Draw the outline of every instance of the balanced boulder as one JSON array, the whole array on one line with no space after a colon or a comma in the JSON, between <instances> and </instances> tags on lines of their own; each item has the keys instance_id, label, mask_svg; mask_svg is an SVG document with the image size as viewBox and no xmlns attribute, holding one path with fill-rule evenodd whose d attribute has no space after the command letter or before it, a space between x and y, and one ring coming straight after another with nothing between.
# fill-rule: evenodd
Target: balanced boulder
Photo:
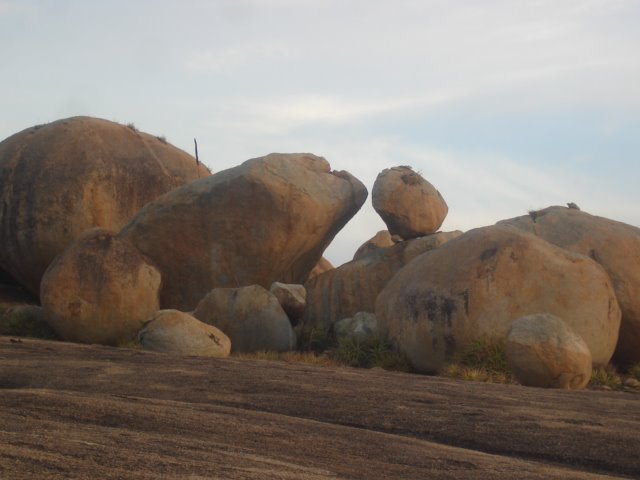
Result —
<instances>
[{"instance_id":1,"label":"balanced boulder","mask_svg":"<svg viewBox=\"0 0 640 480\"><path fill-rule=\"evenodd\" d=\"M47 313L47 319L54 330L62 339L76 342L115 345L131 341L146 320L159 310L158 296L161 280L159 271L147 262L133 246L107 230L96 228L86 232L79 237L59 256L52 263L43 276L40 295L42 304Z\"/></svg>"},{"instance_id":2,"label":"balanced boulder","mask_svg":"<svg viewBox=\"0 0 640 480\"><path fill-rule=\"evenodd\" d=\"M158 352L197 356L204 356L222 358L229 356L231 348L231 341L224 333L215 327L202 322L188 314L175 310L161 310L154 315L144 326L138 334L138 341L145 349Z\"/></svg>"},{"instance_id":3,"label":"balanced boulder","mask_svg":"<svg viewBox=\"0 0 640 480\"><path fill-rule=\"evenodd\" d=\"M640 228L605 218L591 215L576 208L554 206L538 211L533 211L527 215L499 222L501 224L513 226L534 234L555 245L590 257L603 266L611 279L622 313L619 339L614 358L618 364L629 365L640 361Z\"/></svg>"},{"instance_id":4,"label":"balanced boulder","mask_svg":"<svg viewBox=\"0 0 640 480\"><path fill-rule=\"evenodd\" d=\"M522 385L547 388L580 389L585 387L590 380L592 369L592 360L590 351L584 340L571 329L562 319L550 314L533 314L518 319L513 322L508 333L505 347L508 363L517 379Z\"/></svg>"},{"instance_id":5,"label":"balanced boulder","mask_svg":"<svg viewBox=\"0 0 640 480\"><path fill-rule=\"evenodd\" d=\"M0 197L3 207L0 211L0 266L34 294L38 294L42 275L53 259L64 250L69 243L90 227L101 227L117 232L144 205L170 190L210 173L203 166L197 166L194 158L157 137L140 132L133 125L129 127L101 119L86 117L75 117L29 128L0 142Z\"/></svg>"},{"instance_id":6,"label":"balanced boulder","mask_svg":"<svg viewBox=\"0 0 640 480\"><path fill-rule=\"evenodd\" d=\"M436 232L442 224L448 212L448 207L445 201L437 189L417 172L406 166L401 166L383 170L376 178L372 192L372 203L374 208L386 224L390 233L398 235L404 239L410 239Z\"/></svg>"},{"instance_id":7,"label":"balanced boulder","mask_svg":"<svg viewBox=\"0 0 640 480\"><path fill-rule=\"evenodd\" d=\"M248 160L241 165L215 174L175 190L144 207L120 233L129 240L161 270L163 279L161 302L162 308L192 309L211 289L259 284L268 289L275 280L287 283L303 283L335 235L358 210L366 199L367 191L363 184L346 172L332 172L326 159L309 154L272 154L265 157Z\"/></svg>"},{"instance_id":8,"label":"balanced boulder","mask_svg":"<svg viewBox=\"0 0 640 480\"><path fill-rule=\"evenodd\" d=\"M379 328L386 333L394 345L410 359L416 369L427 372L437 372L462 348L477 340L504 340L513 319L539 312L547 312L561 317L588 344L595 365L603 365L609 361L616 345L620 323L620 310L609 278L601 266L588 257L562 249L513 227L493 226L472 230L438 248L415 259L394 276L377 298L375 311Z\"/></svg>"},{"instance_id":9,"label":"balanced boulder","mask_svg":"<svg viewBox=\"0 0 640 480\"><path fill-rule=\"evenodd\" d=\"M390 247L372 252L368 255L344 264L334 269L307 281L305 285L307 292L307 305L303 318L304 325L328 329L335 321L352 317L358 312L374 312L377 296L391 278L403 267L421 254L439 247L448 241L462 234L462 232L456 231L435 234L398 243Z\"/></svg>"},{"instance_id":10,"label":"balanced boulder","mask_svg":"<svg viewBox=\"0 0 640 480\"><path fill-rule=\"evenodd\" d=\"M242 352L246 353L263 350L276 351L285 351L292 350L296 343L296 337L288 318L276 297L264 288L258 285L236 288L218 288L211 291L198 305L193 314L194 317L225 332L231 340L233 352Z\"/></svg>"}]
</instances>

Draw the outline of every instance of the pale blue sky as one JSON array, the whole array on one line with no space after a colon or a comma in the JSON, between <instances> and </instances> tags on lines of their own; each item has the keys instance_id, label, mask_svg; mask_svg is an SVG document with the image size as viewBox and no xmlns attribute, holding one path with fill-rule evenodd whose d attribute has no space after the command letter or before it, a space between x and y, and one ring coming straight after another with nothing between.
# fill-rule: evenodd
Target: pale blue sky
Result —
<instances>
[{"instance_id":1,"label":"pale blue sky","mask_svg":"<svg viewBox=\"0 0 640 480\"><path fill-rule=\"evenodd\" d=\"M144 131L165 135L170 142L192 153L192 139L197 136L202 158L215 172L269 152L309 151L326 157L335 169L351 171L370 188L381 169L400 164L411 164L439 189L451 208L443 229L470 229L553 204L576 202L583 210L640 226L640 0L393 0L292 0L144 1L0 0L0 139L32 125L74 115L89 115L135 124ZM349 259L360 244L384 226L368 202L326 252L336 265Z\"/></svg>"}]
</instances>

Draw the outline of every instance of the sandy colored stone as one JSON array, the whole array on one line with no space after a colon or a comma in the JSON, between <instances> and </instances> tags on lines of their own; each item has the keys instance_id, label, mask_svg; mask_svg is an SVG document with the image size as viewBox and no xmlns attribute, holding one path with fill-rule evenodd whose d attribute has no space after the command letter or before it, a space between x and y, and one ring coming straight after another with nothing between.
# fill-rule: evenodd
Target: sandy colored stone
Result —
<instances>
[{"instance_id":1,"label":"sandy colored stone","mask_svg":"<svg viewBox=\"0 0 640 480\"><path fill-rule=\"evenodd\" d=\"M321 258L311 271L307 279L308 280L327 271L331 270L335 268L331 263L331 262L324 257Z\"/></svg>"},{"instance_id":2,"label":"sandy colored stone","mask_svg":"<svg viewBox=\"0 0 640 480\"><path fill-rule=\"evenodd\" d=\"M321 326L328 329L333 322L354 316L358 312L374 312L377 296L391 278L403 267L419 255L434 249L463 233L455 230L454 232L443 232L398 243L393 246L373 252L369 255L347 263L309 280L304 284L307 291L307 305L303 318L304 325Z\"/></svg>"},{"instance_id":3,"label":"sandy colored stone","mask_svg":"<svg viewBox=\"0 0 640 480\"><path fill-rule=\"evenodd\" d=\"M277 299L293 325L295 325L303 314L306 304L306 291L303 285L297 284L286 284L279 282L274 282L271 286L269 290Z\"/></svg>"},{"instance_id":4,"label":"sandy colored stone","mask_svg":"<svg viewBox=\"0 0 640 480\"><path fill-rule=\"evenodd\" d=\"M198 319L223 331L231 340L233 353L251 352L263 350L276 351L285 351L292 350L296 344L296 337L289 320L276 297L266 289L258 285L236 288L216 288L203 298L194 311L193 316Z\"/></svg>"},{"instance_id":5,"label":"sandy colored stone","mask_svg":"<svg viewBox=\"0 0 640 480\"><path fill-rule=\"evenodd\" d=\"M547 388L581 389L587 386L592 372L592 360L590 351L584 340L571 329L562 319L550 314L533 314L515 320L510 327L505 345L507 360L518 381L523 385Z\"/></svg>"},{"instance_id":6,"label":"sandy colored stone","mask_svg":"<svg viewBox=\"0 0 640 480\"><path fill-rule=\"evenodd\" d=\"M158 294L161 282L160 272L149 264L131 244L105 229L95 228L84 233L75 241L50 265L42 279L40 297L50 325L62 339L76 342L114 345L132 340L145 321L159 310Z\"/></svg>"},{"instance_id":7,"label":"sandy colored stone","mask_svg":"<svg viewBox=\"0 0 640 480\"><path fill-rule=\"evenodd\" d=\"M514 226L538 236L549 242L566 249L589 256L602 265L610 276L622 313L619 339L614 358L617 363L629 365L640 361L640 228L605 218L591 215L578 209L553 206L542 210L534 211L527 215L503 221L498 223Z\"/></svg>"},{"instance_id":8,"label":"sandy colored stone","mask_svg":"<svg viewBox=\"0 0 640 480\"><path fill-rule=\"evenodd\" d=\"M213 288L259 284L268 289L275 280L285 283L303 283L335 235L359 209L366 199L367 191L363 184L346 172L332 172L326 159L309 154L272 154L265 157L249 160L240 165L177 189L149 204L123 229L121 235L129 240L158 266L163 276L161 303L163 307L190 310Z\"/></svg>"},{"instance_id":9,"label":"sandy colored stone","mask_svg":"<svg viewBox=\"0 0 640 480\"><path fill-rule=\"evenodd\" d=\"M380 230L373 237L361 245L356 251L353 257L353 261L385 248L390 247L398 243L393 240L391 235L388 230Z\"/></svg>"},{"instance_id":10,"label":"sandy colored stone","mask_svg":"<svg viewBox=\"0 0 640 480\"><path fill-rule=\"evenodd\" d=\"M563 319L589 346L594 364L601 365L608 363L615 349L620 323L620 310L609 278L601 266L588 257L562 249L513 227L493 226L472 230L440 247L417 258L395 275L377 298L375 311L379 327L420 371L437 372L461 349L475 340L504 340L513 319L539 312L551 313Z\"/></svg>"},{"instance_id":11,"label":"sandy colored stone","mask_svg":"<svg viewBox=\"0 0 640 480\"><path fill-rule=\"evenodd\" d=\"M405 239L415 238L436 232L442 224L448 212L448 206L438 190L417 172L413 171L410 167L402 166L383 170L376 178L372 192L372 199L373 207L387 225L390 234L396 234Z\"/></svg>"},{"instance_id":12,"label":"sandy colored stone","mask_svg":"<svg viewBox=\"0 0 640 480\"><path fill-rule=\"evenodd\" d=\"M221 358L228 357L231 350L231 341L224 333L215 327L202 322L190 315L176 310L161 310L145 323L143 329L137 334L138 341L144 349L158 352L197 356L203 356Z\"/></svg>"},{"instance_id":13,"label":"sandy colored stone","mask_svg":"<svg viewBox=\"0 0 640 480\"><path fill-rule=\"evenodd\" d=\"M85 230L96 226L117 231L144 205L170 190L210 173L203 167L198 168L193 157L156 137L110 121L88 117L74 117L26 129L0 142L0 200L4 206L0 211L0 266L36 296L39 292L41 277L51 261Z\"/></svg>"}]
</instances>

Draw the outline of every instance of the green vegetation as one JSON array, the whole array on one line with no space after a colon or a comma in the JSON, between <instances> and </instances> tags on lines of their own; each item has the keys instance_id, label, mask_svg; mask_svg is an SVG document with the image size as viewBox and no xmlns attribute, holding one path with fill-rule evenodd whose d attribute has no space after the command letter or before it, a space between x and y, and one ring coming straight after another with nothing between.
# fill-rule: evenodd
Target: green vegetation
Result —
<instances>
[{"instance_id":1,"label":"green vegetation","mask_svg":"<svg viewBox=\"0 0 640 480\"><path fill-rule=\"evenodd\" d=\"M591 378L588 386L592 388L603 388L615 390L623 388L623 380L616 370L612 365L608 365L605 367L599 367L593 369Z\"/></svg>"},{"instance_id":2,"label":"green vegetation","mask_svg":"<svg viewBox=\"0 0 640 480\"><path fill-rule=\"evenodd\" d=\"M409 362L403 355L394 351L389 341L378 337L374 337L363 341L355 340L348 340L342 341L330 350L330 356L338 362L345 365L364 368L382 368L388 370L394 370L408 372L413 371Z\"/></svg>"},{"instance_id":3,"label":"green vegetation","mask_svg":"<svg viewBox=\"0 0 640 480\"><path fill-rule=\"evenodd\" d=\"M507 361L503 342L489 341L482 340L473 342L463 349L455 356L454 361L445 368L443 374L448 377L466 380L496 383L513 383L514 380Z\"/></svg>"},{"instance_id":4,"label":"green vegetation","mask_svg":"<svg viewBox=\"0 0 640 480\"><path fill-rule=\"evenodd\" d=\"M0 335L28 337L53 340L58 340L59 338L42 316L35 313L36 307L23 306L10 309L0 315Z\"/></svg>"},{"instance_id":5,"label":"green vegetation","mask_svg":"<svg viewBox=\"0 0 640 480\"><path fill-rule=\"evenodd\" d=\"M640 362L634 364L629 368L628 373L630 376L636 380L640 381Z\"/></svg>"}]
</instances>

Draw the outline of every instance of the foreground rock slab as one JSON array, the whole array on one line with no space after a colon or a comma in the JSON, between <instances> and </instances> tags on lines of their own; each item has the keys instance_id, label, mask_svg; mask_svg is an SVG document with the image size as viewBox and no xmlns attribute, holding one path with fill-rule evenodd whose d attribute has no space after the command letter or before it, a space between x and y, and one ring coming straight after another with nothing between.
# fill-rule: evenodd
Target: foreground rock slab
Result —
<instances>
[{"instance_id":1,"label":"foreground rock slab","mask_svg":"<svg viewBox=\"0 0 640 480\"><path fill-rule=\"evenodd\" d=\"M640 403L637 395L625 393L551 390L456 381L397 373L234 359L207 359L101 347L0 337L0 408L3 414L0 430L0 478L98 478L157 479L160 471L164 478L368 479L418 478L441 479L571 479L636 478L640 475L640 436Z\"/></svg>"}]
</instances>

